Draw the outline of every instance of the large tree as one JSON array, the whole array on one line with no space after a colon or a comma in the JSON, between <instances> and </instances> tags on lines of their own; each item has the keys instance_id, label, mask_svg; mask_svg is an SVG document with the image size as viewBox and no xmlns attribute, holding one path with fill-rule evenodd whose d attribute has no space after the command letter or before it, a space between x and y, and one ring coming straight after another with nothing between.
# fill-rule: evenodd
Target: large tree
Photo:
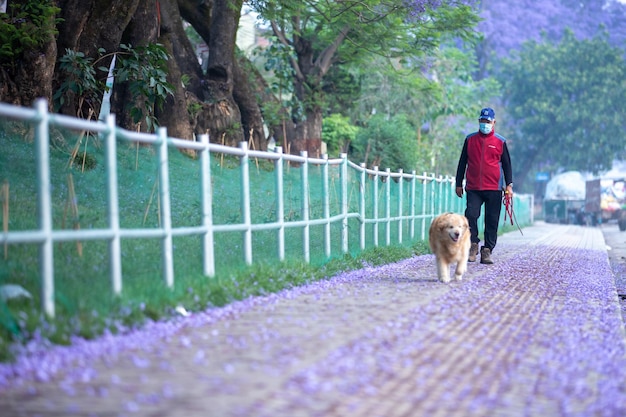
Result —
<instances>
[{"instance_id":1,"label":"large tree","mask_svg":"<svg viewBox=\"0 0 626 417\"><path fill-rule=\"evenodd\" d=\"M254 140L257 150L265 147L259 102L273 100L252 86L263 85L244 57L236 54L235 38L243 1L211 0L199 2L190 0L109 0L12 0L6 15L0 15L0 38L3 42L0 52L0 100L30 107L35 98L44 97L48 99L52 110L53 96L68 78L58 63L70 50L73 57L93 66L94 74L85 73L85 77L77 76L74 85L84 83L83 87L64 95L59 112L87 117L88 113L81 110L85 105L98 114L106 75L100 68L107 68L114 53L118 53L116 76L110 110L117 114L118 123L126 128L148 130L152 127L144 118L138 120L136 116L142 112L150 115L161 125L167 126L170 135L190 139L196 134L209 133L212 141L235 145L244 138ZM161 106L145 98L145 90L132 84L121 62L138 50L160 43L169 57L161 70L170 86ZM208 71L203 72L184 30L184 20L189 21L211 49ZM149 87L151 75L142 61L154 50L147 49L134 54L136 71L149 79L141 80ZM129 112L129 106L139 111Z\"/></svg>"},{"instance_id":2,"label":"large tree","mask_svg":"<svg viewBox=\"0 0 626 417\"><path fill-rule=\"evenodd\" d=\"M346 62L365 62L375 56L382 56L392 60L421 55L435 47L447 36L457 36L462 39L473 38L477 17L472 9L459 0L380 0L319 2L314 0L256 0L252 2L271 27L276 40L291 52L286 54L292 67L293 93L301 105L302 114L293 114L296 135L288 146L292 154L305 150L318 155L320 148L324 98L324 80L333 65L340 65Z\"/></svg>"},{"instance_id":3,"label":"large tree","mask_svg":"<svg viewBox=\"0 0 626 417\"><path fill-rule=\"evenodd\" d=\"M363 62L374 54L396 60L422 54L434 47L446 36L472 37L477 15L460 0L370 0L356 3L349 1L324 2L287 0L274 2L251 1L271 24L277 40L292 51L293 91L304 111L302 118L295 111L286 116L284 106L268 92L267 85L243 55L236 53L235 36L243 1L217 0L196 1L190 0L81 0L15 0L9 3L11 11L2 21L8 29L30 24L29 28L46 27L35 44L25 44L20 48L3 46L2 51L10 51L9 58L0 51L0 100L29 106L36 97L46 97L52 103L52 96L62 87L67 75L57 63L71 50L75 59L84 57L83 63L93 63L96 73L76 77L75 84L86 83L92 76L96 81L63 96L60 112L87 117L82 109L85 105L98 114L106 75L101 69L108 66L114 53L118 54L118 68L128 53L139 61L133 65L147 85L154 78L141 60L159 55L149 48L138 53L138 49L160 43L170 57L159 71L167 76L168 87L161 103L146 99L146 91L131 82L125 67L116 79L110 109L118 115L118 122L126 128L150 130L152 120L167 127L171 135L191 139L193 134L209 133L212 141L235 146L242 138L252 141L257 149L266 148L263 121L269 123L270 133L285 144L289 135L292 154L307 149L316 155L319 151L324 103L324 79L332 67L349 62ZM210 48L208 70L203 73L183 27L183 21L189 22ZM46 12L15 16L11 14L15 6L41 4ZM14 36L13 41L19 42L20 36Z\"/></svg>"},{"instance_id":4,"label":"large tree","mask_svg":"<svg viewBox=\"0 0 626 417\"><path fill-rule=\"evenodd\" d=\"M609 169L614 159L626 156L623 136L626 128L626 107L622 104L626 93L626 64L623 57L623 51L610 45L605 35L586 40L577 40L572 32L566 31L561 42L555 45L548 42L538 43L534 41L527 42L519 53L506 62L501 78L505 88L504 97L509 114L516 120L516 132L511 139L511 152L514 159L515 181L523 186L529 174L534 170L548 171L573 170L596 172Z\"/></svg>"}]
</instances>

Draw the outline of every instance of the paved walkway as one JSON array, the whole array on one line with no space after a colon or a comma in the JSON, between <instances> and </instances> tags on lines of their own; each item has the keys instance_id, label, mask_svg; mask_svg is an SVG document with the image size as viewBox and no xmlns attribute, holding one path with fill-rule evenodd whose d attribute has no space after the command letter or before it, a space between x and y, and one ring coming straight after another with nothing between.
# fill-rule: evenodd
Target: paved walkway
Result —
<instances>
[{"instance_id":1,"label":"paved walkway","mask_svg":"<svg viewBox=\"0 0 626 417\"><path fill-rule=\"evenodd\" d=\"M267 297L257 298L164 324L156 324L125 337L111 337L62 349L57 348L19 364L21 375L7 379L10 388L0 388L0 416L244 416L248 417L349 416L383 417L418 416L626 416L626 342L613 275L601 229L540 224L501 236L492 265L471 264L463 282L446 285L437 282L433 255L421 256L391 265L347 273L332 279Z\"/></svg>"}]
</instances>

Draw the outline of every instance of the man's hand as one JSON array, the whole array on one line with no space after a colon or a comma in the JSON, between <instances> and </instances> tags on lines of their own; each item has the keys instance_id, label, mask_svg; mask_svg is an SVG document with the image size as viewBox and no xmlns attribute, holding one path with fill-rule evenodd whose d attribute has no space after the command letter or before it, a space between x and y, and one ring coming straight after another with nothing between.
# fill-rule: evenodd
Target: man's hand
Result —
<instances>
[{"instance_id":1,"label":"man's hand","mask_svg":"<svg viewBox=\"0 0 626 417\"><path fill-rule=\"evenodd\" d=\"M460 199L463 195L463 187L456 187L456 194Z\"/></svg>"},{"instance_id":2,"label":"man's hand","mask_svg":"<svg viewBox=\"0 0 626 417\"><path fill-rule=\"evenodd\" d=\"M508 196L511 198L513 198L513 191L512 186L511 184L506 187L506 193L510 195Z\"/></svg>"}]
</instances>

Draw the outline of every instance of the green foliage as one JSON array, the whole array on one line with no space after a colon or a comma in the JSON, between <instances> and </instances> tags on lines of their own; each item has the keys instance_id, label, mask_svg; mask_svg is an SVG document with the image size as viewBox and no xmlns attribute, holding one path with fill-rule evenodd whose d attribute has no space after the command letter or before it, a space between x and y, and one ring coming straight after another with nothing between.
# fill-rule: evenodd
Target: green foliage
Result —
<instances>
[{"instance_id":1,"label":"green foliage","mask_svg":"<svg viewBox=\"0 0 626 417\"><path fill-rule=\"evenodd\" d=\"M477 64L473 54L451 47L446 47L434 52L430 58L429 74L432 81L431 89L435 92L430 95L428 104L422 117L428 124L428 131L422 136L420 152L421 165L425 170L445 175L454 174L465 136L469 133L467 129L473 130L477 129L476 121L477 114L481 108L494 102L494 98L500 97L501 93L499 82L492 78L486 78L476 82L472 76Z\"/></svg>"},{"instance_id":2,"label":"green foliage","mask_svg":"<svg viewBox=\"0 0 626 417\"><path fill-rule=\"evenodd\" d=\"M623 104L623 99L626 94L626 66L622 51L609 45L606 36L599 36L592 39L579 40L568 30L559 44L527 42L519 53L505 63L501 78L506 87L505 97L508 111L516 119L518 132L511 146L512 156L517 160L515 177L522 181L533 168L547 171L572 170L596 172L610 168L613 160L624 156L625 150L623 136L626 126L626 108Z\"/></svg>"},{"instance_id":3,"label":"green foliage","mask_svg":"<svg viewBox=\"0 0 626 417\"><path fill-rule=\"evenodd\" d=\"M154 114L155 106L161 108L168 95L173 95L173 86L167 82L167 61L169 57L164 47L158 44L153 44L134 48L129 45L122 44L118 53L114 72L116 83L126 82L132 98L126 105L135 123L145 123L148 130L153 131L158 124ZM112 55L100 50L103 55L95 61L81 53L67 49L65 54L60 58L59 63L63 79L59 88L53 95L57 109L72 98L77 101L78 115L83 114L82 108L85 102L95 111L106 87L104 82L97 79L96 67L101 60ZM103 75L101 79L105 81L109 68L102 66L97 68Z\"/></svg>"},{"instance_id":4,"label":"green foliage","mask_svg":"<svg viewBox=\"0 0 626 417\"><path fill-rule=\"evenodd\" d=\"M285 72L283 79L293 81L292 93L302 105L305 117L317 117L319 109L326 108L331 101L334 112L348 112L360 98L355 96L360 90L360 80L349 78L354 74L368 71L376 59L381 57L401 66L409 63L410 69L416 69L412 63L452 37L464 40L476 39L474 28L478 18L473 10L453 0L435 2L422 9L413 9L408 1L400 0L385 1L371 0L349 3L287 0L273 1L255 0L250 3L272 27L278 47L267 50L268 60L272 57ZM336 68L345 66L351 69L352 73ZM332 100L328 100L327 94L331 94ZM365 118L361 115L353 120Z\"/></svg>"},{"instance_id":5,"label":"green foliage","mask_svg":"<svg viewBox=\"0 0 626 417\"><path fill-rule=\"evenodd\" d=\"M339 65L331 67L323 81L322 89L325 96L325 114L339 113L345 115L353 113L356 106L358 107L362 84L358 72L353 65Z\"/></svg>"},{"instance_id":6,"label":"green foliage","mask_svg":"<svg viewBox=\"0 0 626 417\"><path fill-rule=\"evenodd\" d=\"M292 50L284 46L274 37L268 47L255 52L255 58L262 62L262 68L266 78L270 92L278 99L278 107L272 103L268 103L262 104L264 117L270 125L278 124L282 122L281 117L284 108L290 109L291 118L295 120L302 120L304 116L302 105L298 100L294 92L294 84L293 82L295 75L294 69L290 63L295 57Z\"/></svg>"},{"instance_id":7,"label":"green foliage","mask_svg":"<svg viewBox=\"0 0 626 417\"><path fill-rule=\"evenodd\" d=\"M358 127L351 124L349 118L338 114L333 114L324 118L322 128L322 139L326 142L329 156L338 156L339 153L346 151L350 143L354 141L359 130Z\"/></svg>"},{"instance_id":8,"label":"green foliage","mask_svg":"<svg viewBox=\"0 0 626 417\"><path fill-rule=\"evenodd\" d=\"M24 3L8 2L8 13L0 13L0 66L7 69L14 71L21 57L25 52L37 49L53 39L58 33L55 25L62 20L54 17L61 9L55 6L55 2L51 0L32 0Z\"/></svg>"},{"instance_id":9,"label":"green foliage","mask_svg":"<svg viewBox=\"0 0 626 417\"><path fill-rule=\"evenodd\" d=\"M399 114L389 118L383 115L376 115L372 117L364 128L360 130L353 145L352 160L365 162L368 167L378 166L382 170L389 168L393 171L401 169L408 173L417 168L415 164L418 152L415 127L409 121L405 114Z\"/></svg>"},{"instance_id":10,"label":"green foliage","mask_svg":"<svg viewBox=\"0 0 626 417\"><path fill-rule=\"evenodd\" d=\"M133 48L129 45L122 44L119 65L116 74L117 82L127 82L133 101L127 105L134 123L145 123L149 132L155 130L157 123L154 113L155 106L161 109L168 95L173 95L173 86L167 82L167 61L169 57L164 47L159 44L153 44Z\"/></svg>"},{"instance_id":11,"label":"green foliage","mask_svg":"<svg viewBox=\"0 0 626 417\"><path fill-rule=\"evenodd\" d=\"M96 104L100 102L101 92L105 86L96 80L96 71L93 65L93 59L85 56L84 53L66 49L66 53L59 60L59 68L64 77L58 90L54 93L53 98L57 110L67 102L69 102L73 99L77 99L78 103L78 114L83 114L82 108L85 101L95 113Z\"/></svg>"},{"instance_id":12,"label":"green foliage","mask_svg":"<svg viewBox=\"0 0 626 417\"><path fill-rule=\"evenodd\" d=\"M395 115L404 115L414 128L410 135L414 140L417 148L415 161L409 164L420 172L425 171L446 175L454 174L464 137L468 134L468 126L475 130L476 115L483 103L491 103L494 97L500 97L500 86L496 80L489 78L477 82L471 77L476 65L474 54L447 46L431 52L430 56L393 65L381 58L373 59L368 67L357 70L361 88L361 94L350 116L368 129L368 123L363 120L364 116L374 113L383 115L390 120Z\"/></svg>"}]
</instances>

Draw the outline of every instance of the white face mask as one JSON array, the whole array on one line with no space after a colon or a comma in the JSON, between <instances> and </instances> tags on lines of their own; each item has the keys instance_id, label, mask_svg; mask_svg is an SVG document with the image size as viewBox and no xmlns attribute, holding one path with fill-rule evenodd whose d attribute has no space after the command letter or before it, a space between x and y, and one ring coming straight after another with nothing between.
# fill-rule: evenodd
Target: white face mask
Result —
<instances>
[{"instance_id":1,"label":"white face mask","mask_svg":"<svg viewBox=\"0 0 626 417\"><path fill-rule=\"evenodd\" d=\"M484 134L488 134L492 132L493 126L491 123L479 123L479 128L480 132Z\"/></svg>"}]
</instances>

